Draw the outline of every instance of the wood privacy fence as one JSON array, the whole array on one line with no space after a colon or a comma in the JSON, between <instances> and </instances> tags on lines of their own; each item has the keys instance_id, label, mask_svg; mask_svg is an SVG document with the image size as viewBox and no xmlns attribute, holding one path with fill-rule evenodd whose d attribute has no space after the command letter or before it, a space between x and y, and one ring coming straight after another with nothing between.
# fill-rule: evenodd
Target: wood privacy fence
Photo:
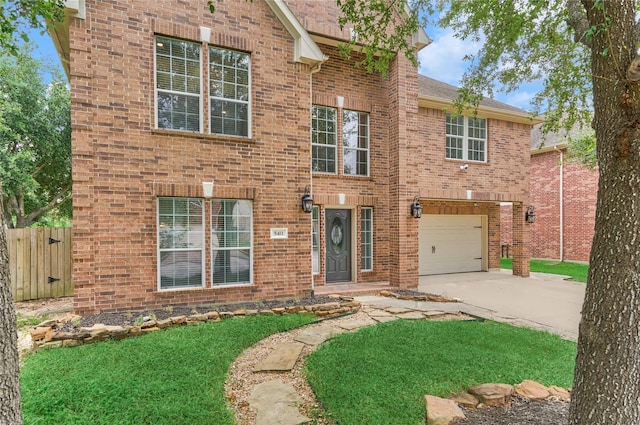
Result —
<instances>
[{"instance_id":1,"label":"wood privacy fence","mask_svg":"<svg viewBox=\"0 0 640 425\"><path fill-rule=\"evenodd\" d=\"M73 286L71 277L72 265L72 228L25 228L23 229L8 229L7 236L13 301L20 301L67 296L73 296Z\"/></svg>"}]
</instances>

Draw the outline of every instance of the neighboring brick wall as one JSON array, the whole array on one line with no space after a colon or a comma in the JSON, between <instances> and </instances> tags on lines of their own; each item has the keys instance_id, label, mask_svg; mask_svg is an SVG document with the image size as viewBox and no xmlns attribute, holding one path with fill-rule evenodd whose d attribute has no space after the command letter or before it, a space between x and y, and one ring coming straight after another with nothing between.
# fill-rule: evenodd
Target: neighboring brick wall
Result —
<instances>
[{"instance_id":1,"label":"neighboring brick wall","mask_svg":"<svg viewBox=\"0 0 640 425\"><path fill-rule=\"evenodd\" d=\"M531 203L536 209L536 222L531 225L531 253L533 258L561 259L560 236L560 172L563 171L563 197L562 206L564 210L563 239L563 259L573 261L588 261L594 232L598 179L598 171L572 160L566 161L561 168L560 150L532 154L531 163ZM566 155L566 149L561 152Z\"/></svg>"}]
</instances>

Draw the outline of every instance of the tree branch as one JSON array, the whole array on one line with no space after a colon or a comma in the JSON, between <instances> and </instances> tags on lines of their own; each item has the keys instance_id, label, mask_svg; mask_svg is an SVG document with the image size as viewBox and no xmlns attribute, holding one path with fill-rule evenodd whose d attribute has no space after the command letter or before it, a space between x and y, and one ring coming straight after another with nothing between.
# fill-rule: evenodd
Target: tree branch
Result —
<instances>
[{"instance_id":1,"label":"tree branch","mask_svg":"<svg viewBox=\"0 0 640 425\"><path fill-rule=\"evenodd\" d=\"M71 198L72 193L71 189L73 184L69 183L69 184L61 189L52 199L48 204L38 209L31 212L25 218L25 222L27 226L28 225L35 221L39 216L48 211L56 207Z\"/></svg>"},{"instance_id":2,"label":"tree branch","mask_svg":"<svg viewBox=\"0 0 640 425\"><path fill-rule=\"evenodd\" d=\"M592 42L585 36L590 27L584 6L580 0L568 0L567 5L569 17L567 23L574 31L574 42L581 43L590 48L592 46Z\"/></svg>"}]
</instances>

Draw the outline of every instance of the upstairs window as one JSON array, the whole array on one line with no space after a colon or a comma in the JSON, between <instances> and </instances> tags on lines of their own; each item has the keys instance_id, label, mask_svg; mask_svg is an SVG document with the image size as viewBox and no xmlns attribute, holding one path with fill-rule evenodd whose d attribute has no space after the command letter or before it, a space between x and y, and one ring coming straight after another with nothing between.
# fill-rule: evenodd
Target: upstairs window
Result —
<instances>
[{"instance_id":1,"label":"upstairs window","mask_svg":"<svg viewBox=\"0 0 640 425\"><path fill-rule=\"evenodd\" d=\"M337 149L337 114L335 108L319 106L313 106L312 111L312 169L314 173L325 173L336 174Z\"/></svg>"},{"instance_id":2,"label":"upstairs window","mask_svg":"<svg viewBox=\"0 0 640 425\"><path fill-rule=\"evenodd\" d=\"M157 36L155 45L156 97L156 116L157 128L183 130L197 132L201 131L201 119L200 115L201 107L201 44Z\"/></svg>"},{"instance_id":3,"label":"upstairs window","mask_svg":"<svg viewBox=\"0 0 640 425\"><path fill-rule=\"evenodd\" d=\"M369 116L367 113L345 110L343 113L343 139L342 141L344 149L343 154L343 171L345 175L369 176Z\"/></svg>"},{"instance_id":4,"label":"upstairs window","mask_svg":"<svg viewBox=\"0 0 640 425\"><path fill-rule=\"evenodd\" d=\"M486 162L487 152L487 124L485 118L469 117L458 115L447 114L446 119L446 158L482 162Z\"/></svg>"},{"instance_id":5,"label":"upstairs window","mask_svg":"<svg viewBox=\"0 0 640 425\"><path fill-rule=\"evenodd\" d=\"M210 133L245 137L249 137L250 95L250 54L219 48L209 47L209 89L210 111Z\"/></svg>"}]
</instances>

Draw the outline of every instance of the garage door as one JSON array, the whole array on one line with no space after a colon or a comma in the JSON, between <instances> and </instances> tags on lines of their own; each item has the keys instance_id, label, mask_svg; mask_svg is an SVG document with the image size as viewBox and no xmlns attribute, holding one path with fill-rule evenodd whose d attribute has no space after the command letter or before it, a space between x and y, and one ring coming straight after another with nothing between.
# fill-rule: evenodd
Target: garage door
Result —
<instances>
[{"instance_id":1,"label":"garage door","mask_svg":"<svg viewBox=\"0 0 640 425\"><path fill-rule=\"evenodd\" d=\"M482 225L484 216L474 215L422 215L419 226L419 275L482 271L483 235Z\"/></svg>"}]
</instances>

